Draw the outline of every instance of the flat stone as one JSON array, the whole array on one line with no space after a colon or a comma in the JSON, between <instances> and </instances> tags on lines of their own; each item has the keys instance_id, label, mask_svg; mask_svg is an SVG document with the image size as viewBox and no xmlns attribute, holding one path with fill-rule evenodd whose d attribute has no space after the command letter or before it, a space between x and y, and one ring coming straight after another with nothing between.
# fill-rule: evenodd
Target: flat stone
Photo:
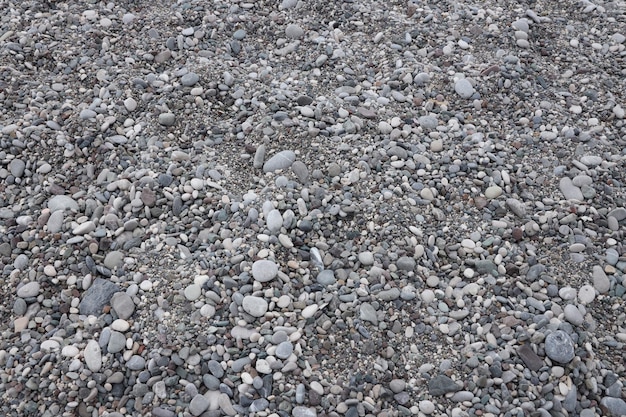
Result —
<instances>
[{"instance_id":1,"label":"flat stone","mask_svg":"<svg viewBox=\"0 0 626 417\"><path fill-rule=\"evenodd\" d=\"M397 394L398 393L404 391L406 387L406 381L402 379L392 379L389 384L389 387L392 392Z\"/></svg>"},{"instance_id":2,"label":"flat stone","mask_svg":"<svg viewBox=\"0 0 626 417\"><path fill-rule=\"evenodd\" d=\"M278 170L286 169L290 167L294 162L296 158L296 154L290 150L284 150L272 156L269 160L265 162L263 166L263 170L265 173L274 172Z\"/></svg>"},{"instance_id":3,"label":"flat stone","mask_svg":"<svg viewBox=\"0 0 626 417\"><path fill-rule=\"evenodd\" d=\"M52 212L47 222L47 231L50 233L56 233L61 231L63 226L65 216L64 215L64 210L58 210L53 212Z\"/></svg>"},{"instance_id":4,"label":"flat stone","mask_svg":"<svg viewBox=\"0 0 626 417\"><path fill-rule=\"evenodd\" d=\"M180 80L182 85L188 87L195 85L200 79L199 75L195 73L191 72L188 73L183 75Z\"/></svg>"},{"instance_id":5,"label":"flat stone","mask_svg":"<svg viewBox=\"0 0 626 417\"><path fill-rule=\"evenodd\" d=\"M87 221L81 224L80 224L73 229L72 232L75 235L84 235L93 232L96 228L96 224L92 221Z\"/></svg>"},{"instance_id":6,"label":"flat stone","mask_svg":"<svg viewBox=\"0 0 626 417\"><path fill-rule=\"evenodd\" d=\"M518 217L523 218L526 216L526 208L523 202L513 198L508 198L506 201L506 205L509 210Z\"/></svg>"},{"instance_id":7,"label":"flat stone","mask_svg":"<svg viewBox=\"0 0 626 417\"><path fill-rule=\"evenodd\" d=\"M545 349L546 355L552 360L564 364L568 363L575 357L574 344L570 336L562 330L558 330L546 336L545 343Z\"/></svg>"},{"instance_id":8,"label":"flat stone","mask_svg":"<svg viewBox=\"0 0 626 417\"><path fill-rule=\"evenodd\" d=\"M126 337L121 332L115 331L111 331L111 332L107 346L107 351L110 353L116 353L121 352L125 348L126 342Z\"/></svg>"},{"instance_id":9,"label":"flat stone","mask_svg":"<svg viewBox=\"0 0 626 417\"><path fill-rule=\"evenodd\" d=\"M577 326L581 326L584 322L583 316L580 311L574 304L569 304L564 307L563 312L566 320L572 324Z\"/></svg>"},{"instance_id":10,"label":"flat stone","mask_svg":"<svg viewBox=\"0 0 626 417\"><path fill-rule=\"evenodd\" d=\"M273 209L268 212L266 221L266 225L268 229L269 229L271 233L277 233L281 228L283 224L283 218L279 210Z\"/></svg>"},{"instance_id":11,"label":"flat stone","mask_svg":"<svg viewBox=\"0 0 626 417\"><path fill-rule=\"evenodd\" d=\"M581 304L588 304L592 302L595 298L595 289L590 285L584 285L579 289L578 294L578 300L579 300Z\"/></svg>"},{"instance_id":12,"label":"flat stone","mask_svg":"<svg viewBox=\"0 0 626 417\"><path fill-rule=\"evenodd\" d=\"M24 174L26 166L26 164L23 160L19 159L15 159L11 160L8 167L11 174L12 175L18 178L21 178Z\"/></svg>"},{"instance_id":13,"label":"flat stone","mask_svg":"<svg viewBox=\"0 0 626 417\"><path fill-rule=\"evenodd\" d=\"M517 353L524 363L526 367L533 371L538 371L543 365L543 361L532 349L529 344L524 344L517 349Z\"/></svg>"},{"instance_id":14,"label":"flat stone","mask_svg":"<svg viewBox=\"0 0 626 417\"><path fill-rule=\"evenodd\" d=\"M428 386L429 394L435 396L441 396L451 392L458 392L461 388L458 384L449 377L445 375L437 375L428 382Z\"/></svg>"},{"instance_id":15,"label":"flat stone","mask_svg":"<svg viewBox=\"0 0 626 417\"><path fill-rule=\"evenodd\" d=\"M374 261L374 257L372 252L368 251L363 252L359 253L358 257L359 261L362 265L367 266L373 265Z\"/></svg>"},{"instance_id":16,"label":"flat stone","mask_svg":"<svg viewBox=\"0 0 626 417\"><path fill-rule=\"evenodd\" d=\"M593 280L593 286L598 293L603 294L608 292L610 288L610 281L606 274L601 266L595 265L593 268L592 276Z\"/></svg>"},{"instance_id":17,"label":"flat stone","mask_svg":"<svg viewBox=\"0 0 626 417\"><path fill-rule=\"evenodd\" d=\"M120 291L119 286L98 276L94 281L90 287L83 293L83 297L79 305L79 312L83 315L92 315L99 316L102 312L104 307L109 304L113 294Z\"/></svg>"},{"instance_id":18,"label":"flat stone","mask_svg":"<svg viewBox=\"0 0 626 417\"><path fill-rule=\"evenodd\" d=\"M184 293L185 298L190 301L194 301L198 299L201 295L202 291L202 287L200 285L196 284L190 284L185 288Z\"/></svg>"},{"instance_id":19,"label":"flat stone","mask_svg":"<svg viewBox=\"0 0 626 417\"><path fill-rule=\"evenodd\" d=\"M102 365L102 359L101 350L98 342L94 340L90 340L85 347L83 355L85 360L86 365L90 371L94 372L98 372Z\"/></svg>"},{"instance_id":20,"label":"flat stone","mask_svg":"<svg viewBox=\"0 0 626 417\"><path fill-rule=\"evenodd\" d=\"M126 367L130 369L135 371L139 370L143 370L145 368L146 362L144 358L142 356L138 355L134 355L130 357L130 358L126 363Z\"/></svg>"},{"instance_id":21,"label":"flat stone","mask_svg":"<svg viewBox=\"0 0 626 417\"><path fill-rule=\"evenodd\" d=\"M49 199L47 205L51 212L54 212L58 210L62 211L67 210L78 211L79 209L78 203L72 198L68 196L62 195L56 195Z\"/></svg>"},{"instance_id":22,"label":"flat stone","mask_svg":"<svg viewBox=\"0 0 626 417\"><path fill-rule=\"evenodd\" d=\"M427 115L426 116L422 116L418 118L418 123L423 129L427 129L431 130L437 128L438 124L438 120L435 116Z\"/></svg>"},{"instance_id":23,"label":"flat stone","mask_svg":"<svg viewBox=\"0 0 626 417\"><path fill-rule=\"evenodd\" d=\"M171 126L175 124L176 118L174 114L169 112L165 113L163 113L159 114L158 119L159 124L163 125L164 126Z\"/></svg>"},{"instance_id":24,"label":"flat stone","mask_svg":"<svg viewBox=\"0 0 626 417\"><path fill-rule=\"evenodd\" d=\"M255 296L245 296L242 303L242 307L244 311L254 317L263 317L268 310L269 305L267 301L263 298Z\"/></svg>"},{"instance_id":25,"label":"flat stone","mask_svg":"<svg viewBox=\"0 0 626 417\"><path fill-rule=\"evenodd\" d=\"M277 358L282 359L286 359L290 357L294 350L294 346L291 342L287 340L282 342L277 345L275 354Z\"/></svg>"},{"instance_id":26,"label":"flat stone","mask_svg":"<svg viewBox=\"0 0 626 417\"><path fill-rule=\"evenodd\" d=\"M377 298L383 301L391 301L395 300L399 298L401 292L399 288L395 287L388 290L385 290L381 291L376 294Z\"/></svg>"},{"instance_id":27,"label":"flat stone","mask_svg":"<svg viewBox=\"0 0 626 417\"><path fill-rule=\"evenodd\" d=\"M123 319L116 319L110 324L110 328L113 330L121 332L125 332L129 330L130 326L129 322Z\"/></svg>"},{"instance_id":28,"label":"flat stone","mask_svg":"<svg viewBox=\"0 0 626 417\"><path fill-rule=\"evenodd\" d=\"M299 25L293 24L288 24L285 30L285 33L286 37L292 39L296 39L300 38L304 35L304 31Z\"/></svg>"},{"instance_id":29,"label":"flat stone","mask_svg":"<svg viewBox=\"0 0 626 417\"><path fill-rule=\"evenodd\" d=\"M271 281L277 276L278 272L278 265L274 262L270 260L259 260L254 262L252 268L252 272L253 278L257 281L262 283Z\"/></svg>"},{"instance_id":30,"label":"flat stone","mask_svg":"<svg viewBox=\"0 0 626 417\"><path fill-rule=\"evenodd\" d=\"M118 267L122 266L124 258L124 253L120 251L110 251L105 257L103 261L104 266L112 270Z\"/></svg>"},{"instance_id":31,"label":"flat stone","mask_svg":"<svg viewBox=\"0 0 626 417\"><path fill-rule=\"evenodd\" d=\"M294 173L300 182L300 183L305 184L307 183L309 176L309 171L306 165L301 161L297 160L291 165L291 168Z\"/></svg>"},{"instance_id":32,"label":"flat stone","mask_svg":"<svg viewBox=\"0 0 626 417\"><path fill-rule=\"evenodd\" d=\"M573 200L584 201L584 197L580 188L574 185L572 181L569 177L565 177L560 180L559 184L559 188L561 192L566 200Z\"/></svg>"},{"instance_id":33,"label":"flat stone","mask_svg":"<svg viewBox=\"0 0 626 417\"><path fill-rule=\"evenodd\" d=\"M605 416L618 417L622 417L626 415L626 402L620 398L610 397L603 397L600 402L601 409L603 410Z\"/></svg>"},{"instance_id":34,"label":"flat stone","mask_svg":"<svg viewBox=\"0 0 626 417\"><path fill-rule=\"evenodd\" d=\"M461 78L455 82L454 88L456 93L463 98L468 99L474 94L475 90L470 81L465 78Z\"/></svg>"},{"instance_id":35,"label":"flat stone","mask_svg":"<svg viewBox=\"0 0 626 417\"><path fill-rule=\"evenodd\" d=\"M313 407L299 406L295 406L292 410L292 416L295 417L317 417L317 413L315 408Z\"/></svg>"},{"instance_id":36,"label":"flat stone","mask_svg":"<svg viewBox=\"0 0 626 417\"><path fill-rule=\"evenodd\" d=\"M416 261L413 257L405 256L401 256L396 262L396 266L397 266L399 270L406 271L413 271L416 265Z\"/></svg>"},{"instance_id":37,"label":"flat stone","mask_svg":"<svg viewBox=\"0 0 626 417\"><path fill-rule=\"evenodd\" d=\"M496 185L488 187L485 191L485 197L489 199L493 199L499 197L503 192L502 188Z\"/></svg>"},{"instance_id":38,"label":"flat stone","mask_svg":"<svg viewBox=\"0 0 626 417\"><path fill-rule=\"evenodd\" d=\"M361 304L360 309L360 319L366 321L368 321L375 325L378 325L378 321L376 309L369 303L365 302Z\"/></svg>"},{"instance_id":39,"label":"flat stone","mask_svg":"<svg viewBox=\"0 0 626 417\"><path fill-rule=\"evenodd\" d=\"M131 317L134 312L135 308L135 304L130 296L123 292L116 292L112 297L110 301L111 306L119 318L125 320Z\"/></svg>"},{"instance_id":40,"label":"flat stone","mask_svg":"<svg viewBox=\"0 0 626 417\"><path fill-rule=\"evenodd\" d=\"M189 412L194 416L198 416L208 409L210 404L209 399L204 396L200 394L196 394L192 399L189 405Z\"/></svg>"},{"instance_id":41,"label":"flat stone","mask_svg":"<svg viewBox=\"0 0 626 417\"><path fill-rule=\"evenodd\" d=\"M423 413L427 415L430 415L434 413L435 409L435 405L432 401L428 400L421 400L423 401L419 401L418 406L419 410Z\"/></svg>"},{"instance_id":42,"label":"flat stone","mask_svg":"<svg viewBox=\"0 0 626 417\"><path fill-rule=\"evenodd\" d=\"M34 297L38 295L40 289L40 285L39 282L34 281L30 282L29 282L18 288L16 295L21 298L27 298Z\"/></svg>"},{"instance_id":43,"label":"flat stone","mask_svg":"<svg viewBox=\"0 0 626 417\"><path fill-rule=\"evenodd\" d=\"M334 272L331 270L322 270L318 275L316 279L318 283L324 286L334 285L337 281Z\"/></svg>"}]
</instances>

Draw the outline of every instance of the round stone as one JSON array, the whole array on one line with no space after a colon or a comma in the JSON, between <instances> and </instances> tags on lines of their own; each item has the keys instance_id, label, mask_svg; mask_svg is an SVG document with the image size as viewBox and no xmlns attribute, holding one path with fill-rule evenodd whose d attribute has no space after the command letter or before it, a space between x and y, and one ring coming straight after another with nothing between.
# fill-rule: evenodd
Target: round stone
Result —
<instances>
[{"instance_id":1,"label":"round stone","mask_svg":"<svg viewBox=\"0 0 626 417\"><path fill-rule=\"evenodd\" d=\"M174 125L176 118L174 114L169 112L167 113L163 113L159 114L158 119L159 124L160 124L164 126L170 126Z\"/></svg>"},{"instance_id":2,"label":"round stone","mask_svg":"<svg viewBox=\"0 0 626 417\"><path fill-rule=\"evenodd\" d=\"M267 301L263 298L255 296L245 296L242 303L242 307L244 311L254 317L263 317L268 310L269 305Z\"/></svg>"},{"instance_id":3,"label":"round stone","mask_svg":"<svg viewBox=\"0 0 626 417\"><path fill-rule=\"evenodd\" d=\"M277 276L278 272L278 265L274 262L270 260L259 260L255 261L252 267L252 273L253 277L256 281L264 283L273 280Z\"/></svg>"},{"instance_id":4,"label":"round stone","mask_svg":"<svg viewBox=\"0 0 626 417\"><path fill-rule=\"evenodd\" d=\"M366 252L360 252L358 256L359 262L365 266L368 266L373 265L374 261L374 257L372 252L368 251L364 251Z\"/></svg>"},{"instance_id":5,"label":"round stone","mask_svg":"<svg viewBox=\"0 0 626 417\"><path fill-rule=\"evenodd\" d=\"M185 298L190 301L194 301L198 299L200 297L201 293L201 286L197 284L192 284L188 286L187 286L184 291Z\"/></svg>"},{"instance_id":6,"label":"round stone","mask_svg":"<svg viewBox=\"0 0 626 417\"><path fill-rule=\"evenodd\" d=\"M574 344L570 336L562 330L558 330L546 336L545 343L545 349L546 355L552 360L564 364L568 363L575 357Z\"/></svg>"},{"instance_id":7,"label":"round stone","mask_svg":"<svg viewBox=\"0 0 626 417\"><path fill-rule=\"evenodd\" d=\"M292 354L294 349L293 344L289 341L283 341L276 347L276 351L275 354L277 358L282 359L287 359Z\"/></svg>"},{"instance_id":8,"label":"round stone","mask_svg":"<svg viewBox=\"0 0 626 417\"><path fill-rule=\"evenodd\" d=\"M470 81L465 78L460 78L455 84L454 88L456 93L463 98L469 99L474 93L475 91Z\"/></svg>"},{"instance_id":9,"label":"round stone","mask_svg":"<svg viewBox=\"0 0 626 417\"><path fill-rule=\"evenodd\" d=\"M21 298L25 298L34 297L38 295L40 287L39 283L35 281L36 282L31 282L27 283L19 288L17 291L17 296Z\"/></svg>"},{"instance_id":10,"label":"round stone","mask_svg":"<svg viewBox=\"0 0 626 417\"><path fill-rule=\"evenodd\" d=\"M432 414L435 410L435 406L433 402L429 400L423 400L419 402L419 410L423 413L427 415L428 415Z\"/></svg>"}]
</instances>

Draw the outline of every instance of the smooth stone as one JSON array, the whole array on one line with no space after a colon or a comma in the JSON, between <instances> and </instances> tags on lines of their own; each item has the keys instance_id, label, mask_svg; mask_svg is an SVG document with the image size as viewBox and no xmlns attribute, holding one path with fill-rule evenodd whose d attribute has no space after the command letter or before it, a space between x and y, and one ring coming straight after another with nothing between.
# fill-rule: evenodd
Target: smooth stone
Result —
<instances>
[{"instance_id":1,"label":"smooth stone","mask_svg":"<svg viewBox=\"0 0 626 417\"><path fill-rule=\"evenodd\" d=\"M506 201L506 205L510 211L518 217L523 218L526 216L526 208L523 202L513 198L508 198Z\"/></svg>"},{"instance_id":2,"label":"smooth stone","mask_svg":"<svg viewBox=\"0 0 626 417\"><path fill-rule=\"evenodd\" d=\"M418 118L418 124L424 129L436 129L438 125L438 120L435 116L427 115L426 116L422 116Z\"/></svg>"},{"instance_id":3,"label":"smooth stone","mask_svg":"<svg viewBox=\"0 0 626 417\"><path fill-rule=\"evenodd\" d=\"M253 263L252 268L252 272L253 278L257 281L262 283L271 281L277 276L278 272L278 265L274 262L270 260L258 260Z\"/></svg>"},{"instance_id":4,"label":"smooth stone","mask_svg":"<svg viewBox=\"0 0 626 417\"><path fill-rule=\"evenodd\" d=\"M30 261L28 256L22 253L17 256L13 263L14 268L21 271L25 270L29 265Z\"/></svg>"},{"instance_id":5,"label":"smooth stone","mask_svg":"<svg viewBox=\"0 0 626 417\"><path fill-rule=\"evenodd\" d=\"M292 170L300 182L300 183L304 184L307 183L309 176L309 171L306 165L301 161L297 160L298 161L294 161L291 167Z\"/></svg>"},{"instance_id":6,"label":"smooth stone","mask_svg":"<svg viewBox=\"0 0 626 417\"><path fill-rule=\"evenodd\" d=\"M461 78L455 82L454 88L456 93L463 98L468 99L474 94L475 90L470 81L465 78Z\"/></svg>"},{"instance_id":7,"label":"smooth stone","mask_svg":"<svg viewBox=\"0 0 626 417\"><path fill-rule=\"evenodd\" d=\"M158 119L158 123L164 126L171 126L175 124L176 118L174 114L169 112L167 113L163 113L159 114Z\"/></svg>"},{"instance_id":8,"label":"smooth stone","mask_svg":"<svg viewBox=\"0 0 626 417\"><path fill-rule=\"evenodd\" d=\"M279 210L275 209L271 209L267 215L266 224L271 233L277 233L281 228L283 224L283 218Z\"/></svg>"},{"instance_id":9,"label":"smooth stone","mask_svg":"<svg viewBox=\"0 0 626 417\"><path fill-rule=\"evenodd\" d=\"M68 196L62 195L57 195L49 199L47 205L51 212L54 212L58 210L62 211L67 210L78 211L79 209L78 203L72 198Z\"/></svg>"},{"instance_id":10,"label":"smooth stone","mask_svg":"<svg viewBox=\"0 0 626 417\"><path fill-rule=\"evenodd\" d=\"M395 287L388 290L384 290L377 293L376 295L380 300L385 301L391 301L395 300L399 298L401 292L399 288Z\"/></svg>"},{"instance_id":11,"label":"smooth stone","mask_svg":"<svg viewBox=\"0 0 626 417\"><path fill-rule=\"evenodd\" d=\"M123 103L126 109L130 112L135 111L138 105L137 101L133 98L131 97L129 97L125 99Z\"/></svg>"},{"instance_id":12,"label":"smooth stone","mask_svg":"<svg viewBox=\"0 0 626 417\"><path fill-rule=\"evenodd\" d=\"M96 228L96 224L92 221L87 221L75 227L72 231L73 235L82 235L87 234L94 231Z\"/></svg>"},{"instance_id":13,"label":"smooth stone","mask_svg":"<svg viewBox=\"0 0 626 417\"><path fill-rule=\"evenodd\" d=\"M575 357L574 347L574 343L568 334L561 330L557 330L546 337L545 342L545 349L546 355L552 360L564 364L568 363Z\"/></svg>"},{"instance_id":14,"label":"smooth stone","mask_svg":"<svg viewBox=\"0 0 626 417\"><path fill-rule=\"evenodd\" d=\"M15 299L13 307L13 311L16 316L22 316L26 313L28 306L25 300L19 297Z\"/></svg>"},{"instance_id":15,"label":"smooth stone","mask_svg":"<svg viewBox=\"0 0 626 417\"><path fill-rule=\"evenodd\" d=\"M228 416L233 416L237 415L237 411L235 410L229 397L226 393L221 393L218 397L218 403L219 407L223 414L224 414Z\"/></svg>"},{"instance_id":16,"label":"smooth stone","mask_svg":"<svg viewBox=\"0 0 626 417\"><path fill-rule=\"evenodd\" d=\"M288 24L285 30L285 33L286 37L292 39L296 39L300 38L304 35L304 31L299 25L293 24Z\"/></svg>"},{"instance_id":17,"label":"smooth stone","mask_svg":"<svg viewBox=\"0 0 626 417\"><path fill-rule=\"evenodd\" d=\"M572 199L573 200L584 201L584 197L580 188L574 185L572 181L569 177L563 177L559 183L559 188L565 199L568 200Z\"/></svg>"},{"instance_id":18,"label":"smooth stone","mask_svg":"<svg viewBox=\"0 0 626 417\"><path fill-rule=\"evenodd\" d=\"M135 309L135 305L132 299L129 295L124 292L116 292L112 297L110 301L111 306L119 318L125 320L131 317Z\"/></svg>"},{"instance_id":19,"label":"smooth stone","mask_svg":"<svg viewBox=\"0 0 626 417\"><path fill-rule=\"evenodd\" d=\"M590 285L584 285L579 289L578 294L578 300L583 304L588 304L592 302L595 298L595 289Z\"/></svg>"},{"instance_id":20,"label":"smooth stone","mask_svg":"<svg viewBox=\"0 0 626 417\"><path fill-rule=\"evenodd\" d=\"M564 307L563 312L566 320L572 324L576 326L581 326L584 322L584 318L580 311L574 304L569 304Z\"/></svg>"},{"instance_id":21,"label":"smooth stone","mask_svg":"<svg viewBox=\"0 0 626 417\"><path fill-rule=\"evenodd\" d=\"M610 288L610 281L606 274L601 266L595 265L593 268L592 276L593 280L593 286L598 293L603 294L608 292Z\"/></svg>"},{"instance_id":22,"label":"smooth stone","mask_svg":"<svg viewBox=\"0 0 626 417\"><path fill-rule=\"evenodd\" d=\"M39 292L40 288L40 286L39 282L33 281L34 282L29 282L18 288L17 293L16 293L18 297L23 298L28 298L37 296Z\"/></svg>"},{"instance_id":23,"label":"smooth stone","mask_svg":"<svg viewBox=\"0 0 626 417\"><path fill-rule=\"evenodd\" d=\"M532 349L528 344L524 344L517 349L517 353L524 363L526 367L533 371L539 370L543 365L543 361Z\"/></svg>"},{"instance_id":24,"label":"smooth stone","mask_svg":"<svg viewBox=\"0 0 626 417\"><path fill-rule=\"evenodd\" d=\"M378 325L378 321L376 309L369 303L366 302L361 304L360 309L360 319L366 321L368 321L375 325Z\"/></svg>"},{"instance_id":25,"label":"smooth stone","mask_svg":"<svg viewBox=\"0 0 626 417\"><path fill-rule=\"evenodd\" d=\"M401 392L405 390L406 386L406 381L402 379L392 379L389 384L389 388L392 392L396 394Z\"/></svg>"},{"instance_id":26,"label":"smooth stone","mask_svg":"<svg viewBox=\"0 0 626 417\"><path fill-rule=\"evenodd\" d=\"M292 411L292 417L317 417L317 412L315 408L313 407L299 406L295 406Z\"/></svg>"},{"instance_id":27,"label":"smooth stone","mask_svg":"<svg viewBox=\"0 0 626 417\"><path fill-rule=\"evenodd\" d=\"M116 319L111 323L110 327L111 329L116 331L123 332L127 331L130 327L130 326L129 322L123 319Z\"/></svg>"},{"instance_id":28,"label":"smooth stone","mask_svg":"<svg viewBox=\"0 0 626 417\"><path fill-rule=\"evenodd\" d=\"M80 351L76 346L72 345L67 345L62 348L61 352L62 356L70 358L73 358L77 356L80 352Z\"/></svg>"},{"instance_id":29,"label":"smooth stone","mask_svg":"<svg viewBox=\"0 0 626 417\"><path fill-rule=\"evenodd\" d=\"M185 288L184 293L185 298L190 301L194 301L198 299L201 295L202 291L202 287L200 285L196 284L191 284Z\"/></svg>"},{"instance_id":30,"label":"smooth stone","mask_svg":"<svg viewBox=\"0 0 626 417\"><path fill-rule=\"evenodd\" d=\"M396 266L397 266L399 270L406 271L413 271L416 265L416 261L413 257L403 256L396 261Z\"/></svg>"},{"instance_id":31,"label":"smooth stone","mask_svg":"<svg viewBox=\"0 0 626 417\"><path fill-rule=\"evenodd\" d=\"M374 261L374 257L372 252L368 251L363 252L359 253L358 257L359 261L362 265L367 266L373 265Z\"/></svg>"},{"instance_id":32,"label":"smooth stone","mask_svg":"<svg viewBox=\"0 0 626 417\"><path fill-rule=\"evenodd\" d=\"M123 265L124 255L124 253L120 251L112 251L108 253L107 254L103 261L104 266L112 270Z\"/></svg>"},{"instance_id":33,"label":"smooth stone","mask_svg":"<svg viewBox=\"0 0 626 417\"><path fill-rule=\"evenodd\" d=\"M276 357L280 359L286 359L290 357L294 350L294 346L291 342L287 340L282 342L277 345L275 353Z\"/></svg>"},{"instance_id":34,"label":"smooth stone","mask_svg":"<svg viewBox=\"0 0 626 417\"><path fill-rule=\"evenodd\" d=\"M485 197L489 199L493 199L499 197L503 192L502 188L496 185L488 187L485 191Z\"/></svg>"},{"instance_id":35,"label":"smooth stone","mask_svg":"<svg viewBox=\"0 0 626 417\"><path fill-rule=\"evenodd\" d=\"M288 168L292 165L296 158L295 152L288 150L284 150L272 156L269 160L264 163L263 167L263 171L267 173L272 172L279 170Z\"/></svg>"},{"instance_id":36,"label":"smooth stone","mask_svg":"<svg viewBox=\"0 0 626 417\"><path fill-rule=\"evenodd\" d=\"M309 318L313 317L318 310L319 308L320 307L316 304L311 304L303 309L301 313L302 317L306 319Z\"/></svg>"},{"instance_id":37,"label":"smooth stone","mask_svg":"<svg viewBox=\"0 0 626 417\"><path fill-rule=\"evenodd\" d=\"M418 407L421 412L427 415L434 413L435 409L435 405L432 401L428 400L423 400L418 403Z\"/></svg>"},{"instance_id":38,"label":"smooth stone","mask_svg":"<svg viewBox=\"0 0 626 417\"><path fill-rule=\"evenodd\" d=\"M121 352L125 348L126 344L126 337L121 332L115 331L111 331L109 339L107 345L107 351L110 353L116 353Z\"/></svg>"},{"instance_id":39,"label":"smooth stone","mask_svg":"<svg viewBox=\"0 0 626 417\"><path fill-rule=\"evenodd\" d=\"M601 164L603 161L602 157L595 155L585 155L580 158L580 162L581 162L585 165L591 167L595 167Z\"/></svg>"},{"instance_id":40,"label":"smooth stone","mask_svg":"<svg viewBox=\"0 0 626 417\"><path fill-rule=\"evenodd\" d=\"M433 377L428 383L428 390L430 395L436 396L440 396L444 395L448 393L460 391L461 387L449 377L443 374Z\"/></svg>"},{"instance_id":41,"label":"smooth stone","mask_svg":"<svg viewBox=\"0 0 626 417\"><path fill-rule=\"evenodd\" d=\"M195 73L191 72L188 73L183 75L180 80L182 85L188 87L195 85L200 79L199 75Z\"/></svg>"},{"instance_id":42,"label":"smooth stone","mask_svg":"<svg viewBox=\"0 0 626 417\"><path fill-rule=\"evenodd\" d=\"M26 164L23 160L19 159L13 159L9 164L8 168L9 168L10 173L17 178L21 178L25 172Z\"/></svg>"},{"instance_id":43,"label":"smooth stone","mask_svg":"<svg viewBox=\"0 0 626 417\"><path fill-rule=\"evenodd\" d=\"M606 409L607 413L607 417L609 416L616 417L621 417L626 416L626 403L623 399L619 398L609 397L603 397L600 402L601 408Z\"/></svg>"},{"instance_id":44,"label":"smooth stone","mask_svg":"<svg viewBox=\"0 0 626 417\"><path fill-rule=\"evenodd\" d=\"M99 316L102 312L104 307L109 304L111 299L114 294L120 291L120 286L99 277L94 280L92 284L83 294L83 298L79 305L79 312L83 315L92 315Z\"/></svg>"},{"instance_id":45,"label":"smooth stone","mask_svg":"<svg viewBox=\"0 0 626 417\"><path fill-rule=\"evenodd\" d=\"M192 399L190 403L188 408L190 413L194 416L199 416L205 411L209 408L210 402L208 398L200 394L196 394Z\"/></svg>"},{"instance_id":46,"label":"smooth stone","mask_svg":"<svg viewBox=\"0 0 626 417\"><path fill-rule=\"evenodd\" d=\"M254 317L263 317L268 310L269 305L267 301L263 298L255 296L245 296L242 303L242 307L244 311Z\"/></svg>"},{"instance_id":47,"label":"smooth stone","mask_svg":"<svg viewBox=\"0 0 626 417\"><path fill-rule=\"evenodd\" d=\"M247 33L246 32L244 29L237 29L233 34L233 38L237 40L241 40L244 39Z\"/></svg>"},{"instance_id":48,"label":"smooth stone","mask_svg":"<svg viewBox=\"0 0 626 417\"><path fill-rule=\"evenodd\" d=\"M626 219L626 208L620 207L619 207L612 210L608 213L607 212L607 217L614 217L618 222L623 220Z\"/></svg>"},{"instance_id":49,"label":"smooth stone","mask_svg":"<svg viewBox=\"0 0 626 417\"><path fill-rule=\"evenodd\" d=\"M85 361L86 365L91 372L98 372L102 365L102 359L101 350L99 345L97 341L93 340L89 340L84 350L83 354Z\"/></svg>"},{"instance_id":50,"label":"smooth stone","mask_svg":"<svg viewBox=\"0 0 626 417\"><path fill-rule=\"evenodd\" d=\"M133 355L126 363L126 367L130 369L135 371L144 369L146 364L146 361L142 356L138 355Z\"/></svg>"},{"instance_id":51,"label":"smooth stone","mask_svg":"<svg viewBox=\"0 0 626 417\"><path fill-rule=\"evenodd\" d=\"M65 216L63 210L56 210L58 211L53 211L48 219L46 226L49 233L56 233L61 231L63 226Z\"/></svg>"},{"instance_id":52,"label":"smooth stone","mask_svg":"<svg viewBox=\"0 0 626 417\"><path fill-rule=\"evenodd\" d=\"M87 119L95 118L97 114L96 112L90 109L83 109L79 114L79 118L83 120L89 120Z\"/></svg>"},{"instance_id":53,"label":"smooth stone","mask_svg":"<svg viewBox=\"0 0 626 417\"><path fill-rule=\"evenodd\" d=\"M334 271L330 270L323 270L317 275L316 279L318 283L324 286L334 285L337 281L335 277Z\"/></svg>"}]
</instances>

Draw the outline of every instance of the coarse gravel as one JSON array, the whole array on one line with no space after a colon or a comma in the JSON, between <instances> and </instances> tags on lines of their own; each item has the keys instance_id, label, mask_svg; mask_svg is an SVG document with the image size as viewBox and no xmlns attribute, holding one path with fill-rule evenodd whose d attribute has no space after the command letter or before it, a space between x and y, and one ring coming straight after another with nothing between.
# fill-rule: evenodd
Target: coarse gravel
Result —
<instances>
[{"instance_id":1,"label":"coarse gravel","mask_svg":"<svg viewBox=\"0 0 626 417\"><path fill-rule=\"evenodd\" d=\"M274 416L455 416L626 416L626 249L625 166L626 150L626 4L622 1L399 1L212 0L28 1L0 0L0 274L0 416Z\"/></svg>"}]
</instances>

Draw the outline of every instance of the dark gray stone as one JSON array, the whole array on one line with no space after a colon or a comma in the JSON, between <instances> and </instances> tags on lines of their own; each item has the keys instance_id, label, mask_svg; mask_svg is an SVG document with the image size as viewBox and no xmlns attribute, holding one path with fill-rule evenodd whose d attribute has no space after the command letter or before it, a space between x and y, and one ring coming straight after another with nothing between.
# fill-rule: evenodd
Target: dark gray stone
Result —
<instances>
[{"instance_id":1,"label":"dark gray stone","mask_svg":"<svg viewBox=\"0 0 626 417\"><path fill-rule=\"evenodd\" d=\"M435 396L441 396L451 392L458 392L461 388L458 384L446 375L437 375L429 381L428 386L429 394Z\"/></svg>"},{"instance_id":2,"label":"dark gray stone","mask_svg":"<svg viewBox=\"0 0 626 417\"><path fill-rule=\"evenodd\" d=\"M101 278L96 278L89 289L84 292L82 300L79 305L79 312L83 315L94 315L98 316L101 314L104 307L109 304L113 294L120 291L119 286L111 282Z\"/></svg>"},{"instance_id":3,"label":"dark gray stone","mask_svg":"<svg viewBox=\"0 0 626 417\"><path fill-rule=\"evenodd\" d=\"M543 360L534 352L530 346L526 344L527 345L523 345L517 349L518 356L520 357L526 366L533 371L539 370L543 365Z\"/></svg>"}]
</instances>

